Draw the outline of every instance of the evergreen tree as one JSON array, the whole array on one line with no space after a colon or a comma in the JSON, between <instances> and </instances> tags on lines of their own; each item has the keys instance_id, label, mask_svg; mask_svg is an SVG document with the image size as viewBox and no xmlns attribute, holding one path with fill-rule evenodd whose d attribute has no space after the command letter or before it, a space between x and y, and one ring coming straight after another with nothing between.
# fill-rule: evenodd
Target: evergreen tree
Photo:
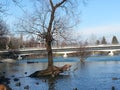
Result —
<instances>
[{"instance_id":1,"label":"evergreen tree","mask_svg":"<svg viewBox=\"0 0 120 90\"><path fill-rule=\"evenodd\" d=\"M119 43L116 36L113 36L112 40L112 44L119 44Z\"/></svg>"},{"instance_id":2,"label":"evergreen tree","mask_svg":"<svg viewBox=\"0 0 120 90\"><path fill-rule=\"evenodd\" d=\"M103 37L101 43L102 44L107 44L107 42L104 36Z\"/></svg>"},{"instance_id":3,"label":"evergreen tree","mask_svg":"<svg viewBox=\"0 0 120 90\"><path fill-rule=\"evenodd\" d=\"M96 42L96 45L99 45L100 43L100 41L98 39Z\"/></svg>"}]
</instances>

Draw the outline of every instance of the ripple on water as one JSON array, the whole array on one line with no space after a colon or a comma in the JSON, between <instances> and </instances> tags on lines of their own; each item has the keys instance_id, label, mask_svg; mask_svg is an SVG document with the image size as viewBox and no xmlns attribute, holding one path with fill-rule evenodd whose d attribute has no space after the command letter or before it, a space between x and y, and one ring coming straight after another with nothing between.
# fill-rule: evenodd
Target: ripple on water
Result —
<instances>
[{"instance_id":1,"label":"ripple on water","mask_svg":"<svg viewBox=\"0 0 120 90\"><path fill-rule=\"evenodd\" d=\"M113 78L120 78L120 61L119 56L114 56L112 57L108 56L105 56L101 57L88 57L84 64L79 62L79 58L73 57L65 58L59 57L61 58L55 58L55 63L53 63L57 66L62 66L65 64L72 64L71 71L69 72L65 72L66 76L64 76L58 77L54 79L48 78L41 78L37 79L35 78L25 77L38 70L45 69L47 66L47 60L46 58L42 59L26 60L22 60L18 61L15 63L0 63L0 70L1 72L5 72L4 74L5 76L10 78L10 88L11 86L13 90L24 90L24 88L29 86L29 90L72 90L75 88L77 88L79 90L111 90L112 86L113 86L117 89L115 90L119 90L120 86L120 79L113 80ZM31 63L29 64L25 62L30 61L39 62L37 63ZM19 83L20 81L21 85L20 86L16 86L16 83ZM18 78L19 79L18 81L14 81L14 78ZM26 71L26 75L25 73Z\"/></svg>"}]
</instances>

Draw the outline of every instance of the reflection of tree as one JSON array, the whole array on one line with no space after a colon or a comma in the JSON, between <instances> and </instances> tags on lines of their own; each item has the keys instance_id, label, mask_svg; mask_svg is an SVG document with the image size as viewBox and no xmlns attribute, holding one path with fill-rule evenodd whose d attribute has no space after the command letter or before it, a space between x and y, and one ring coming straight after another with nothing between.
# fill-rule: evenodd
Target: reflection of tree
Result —
<instances>
[{"instance_id":1,"label":"reflection of tree","mask_svg":"<svg viewBox=\"0 0 120 90\"><path fill-rule=\"evenodd\" d=\"M86 63L84 62L80 62L76 63L76 65L74 67L73 71L80 70L84 70L85 66Z\"/></svg>"},{"instance_id":2,"label":"reflection of tree","mask_svg":"<svg viewBox=\"0 0 120 90\"><path fill-rule=\"evenodd\" d=\"M81 62L80 64L80 68L84 70L85 66L85 62Z\"/></svg>"},{"instance_id":3,"label":"reflection of tree","mask_svg":"<svg viewBox=\"0 0 120 90\"><path fill-rule=\"evenodd\" d=\"M52 77L48 79L48 83L49 89L47 90L55 90L55 81L56 83L55 78L52 78Z\"/></svg>"}]
</instances>

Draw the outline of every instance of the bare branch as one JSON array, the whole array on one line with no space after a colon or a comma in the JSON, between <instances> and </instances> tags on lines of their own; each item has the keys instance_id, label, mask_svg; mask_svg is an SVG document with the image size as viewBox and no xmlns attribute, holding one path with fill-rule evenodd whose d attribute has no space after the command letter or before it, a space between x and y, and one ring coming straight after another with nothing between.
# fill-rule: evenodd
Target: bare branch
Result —
<instances>
[{"instance_id":1,"label":"bare branch","mask_svg":"<svg viewBox=\"0 0 120 90\"><path fill-rule=\"evenodd\" d=\"M68 0L63 0L54 6L56 7L54 8L60 7L63 3L67 1Z\"/></svg>"},{"instance_id":2,"label":"bare branch","mask_svg":"<svg viewBox=\"0 0 120 90\"><path fill-rule=\"evenodd\" d=\"M50 0L51 7L53 10L54 6L52 0Z\"/></svg>"},{"instance_id":3,"label":"bare branch","mask_svg":"<svg viewBox=\"0 0 120 90\"><path fill-rule=\"evenodd\" d=\"M0 19L0 37L8 34L9 30L8 32L8 26L7 25L4 21Z\"/></svg>"},{"instance_id":4,"label":"bare branch","mask_svg":"<svg viewBox=\"0 0 120 90\"><path fill-rule=\"evenodd\" d=\"M17 6L25 13L27 12L24 10L22 5L19 4L24 0L12 0L16 6Z\"/></svg>"}]
</instances>

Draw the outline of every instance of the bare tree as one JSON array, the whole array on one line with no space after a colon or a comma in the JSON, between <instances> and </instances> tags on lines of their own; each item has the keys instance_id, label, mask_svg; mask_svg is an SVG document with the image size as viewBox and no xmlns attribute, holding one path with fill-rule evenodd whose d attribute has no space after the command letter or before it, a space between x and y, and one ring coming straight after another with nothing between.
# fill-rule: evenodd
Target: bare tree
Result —
<instances>
[{"instance_id":1,"label":"bare tree","mask_svg":"<svg viewBox=\"0 0 120 90\"><path fill-rule=\"evenodd\" d=\"M86 49L88 49L88 46L87 48L85 44L81 44L79 50L78 54L80 57L80 61L83 62L84 62L85 59L89 56L90 56L90 52Z\"/></svg>"},{"instance_id":2,"label":"bare tree","mask_svg":"<svg viewBox=\"0 0 120 90\"><path fill-rule=\"evenodd\" d=\"M4 15L6 11L6 3L4 2L0 2L0 17L1 19L2 15Z\"/></svg>"},{"instance_id":3,"label":"bare tree","mask_svg":"<svg viewBox=\"0 0 120 90\"><path fill-rule=\"evenodd\" d=\"M4 50L8 48L8 38L6 37L0 37L0 50Z\"/></svg>"},{"instance_id":4,"label":"bare tree","mask_svg":"<svg viewBox=\"0 0 120 90\"><path fill-rule=\"evenodd\" d=\"M6 23L2 20L0 18L0 36L3 36L8 34L8 27Z\"/></svg>"},{"instance_id":5,"label":"bare tree","mask_svg":"<svg viewBox=\"0 0 120 90\"><path fill-rule=\"evenodd\" d=\"M35 11L33 15L28 15L29 19L25 20L25 18L20 20L22 21L21 22L19 22L23 24L19 24L22 29L19 31L23 32L36 35L40 37L45 40L45 43L46 49L48 53L48 68L41 73L41 71L33 74L31 76L49 75L53 74L54 73L55 75L57 69L57 73L61 72L62 71L55 66L53 64L52 44L53 41L57 39L56 38L60 36L65 39L66 39L66 32L67 32L73 28L73 27L79 23L79 19L78 17L80 13L78 15L79 10L78 12L77 6L76 8L78 2L73 0L61 0L57 1L53 0L36 0L34 6L35 4ZM76 12L77 14L75 14Z\"/></svg>"},{"instance_id":6,"label":"bare tree","mask_svg":"<svg viewBox=\"0 0 120 90\"><path fill-rule=\"evenodd\" d=\"M7 47L8 41L8 37L5 36L7 35L9 31L8 32L8 27L6 23L2 20L0 18L0 49L7 49L8 45Z\"/></svg>"},{"instance_id":7,"label":"bare tree","mask_svg":"<svg viewBox=\"0 0 120 90\"><path fill-rule=\"evenodd\" d=\"M13 36L11 36L9 42L8 46L10 50L11 49L17 49L21 48L21 39L19 38L17 38Z\"/></svg>"}]
</instances>

